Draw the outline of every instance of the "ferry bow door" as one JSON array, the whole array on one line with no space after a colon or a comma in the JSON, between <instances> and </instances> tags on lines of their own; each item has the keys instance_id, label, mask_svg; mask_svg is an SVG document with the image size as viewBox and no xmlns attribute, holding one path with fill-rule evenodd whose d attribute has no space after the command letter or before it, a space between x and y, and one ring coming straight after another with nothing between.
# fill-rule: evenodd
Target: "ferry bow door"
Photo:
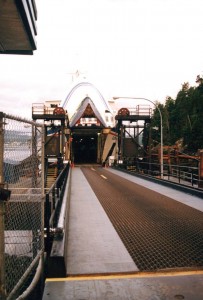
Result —
<instances>
[{"instance_id":1,"label":"ferry bow door","mask_svg":"<svg viewBox=\"0 0 203 300\"><path fill-rule=\"evenodd\" d=\"M97 133L92 133L90 132L85 134L75 133L72 134L72 140L71 157L71 161L75 164L90 164L97 163L98 147L97 149L98 143L98 137Z\"/></svg>"}]
</instances>

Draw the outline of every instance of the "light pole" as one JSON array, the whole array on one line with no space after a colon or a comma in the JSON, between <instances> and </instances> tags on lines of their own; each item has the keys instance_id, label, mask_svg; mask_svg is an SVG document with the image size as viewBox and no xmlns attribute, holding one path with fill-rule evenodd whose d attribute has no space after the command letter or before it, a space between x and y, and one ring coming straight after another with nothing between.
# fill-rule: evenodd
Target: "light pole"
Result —
<instances>
[{"instance_id":1,"label":"light pole","mask_svg":"<svg viewBox=\"0 0 203 300\"><path fill-rule=\"evenodd\" d=\"M153 104L157 109L159 113L160 117L160 128L161 126L160 130L161 132L160 145L160 165L161 179L163 179L163 121L162 114L159 108L156 103L151 100L150 100L146 98L133 97L125 96L123 97L113 97L114 100L120 99L124 99L139 100L144 100L149 102Z\"/></svg>"}]
</instances>

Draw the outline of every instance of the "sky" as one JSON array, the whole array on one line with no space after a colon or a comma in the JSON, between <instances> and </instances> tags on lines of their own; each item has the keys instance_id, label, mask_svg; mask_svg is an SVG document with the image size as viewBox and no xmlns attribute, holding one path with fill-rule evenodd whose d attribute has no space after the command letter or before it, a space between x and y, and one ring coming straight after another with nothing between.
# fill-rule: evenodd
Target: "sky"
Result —
<instances>
[{"instance_id":1,"label":"sky","mask_svg":"<svg viewBox=\"0 0 203 300\"><path fill-rule=\"evenodd\" d=\"M203 0L35 0L38 12L37 29L38 33L36 37L37 49L33 55L26 56L18 55L0 55L0 111L21 117L31 118L31 111L32 103L43 103L47 100L64 100L73 86L80 81L85 80L94 84L106 100L116 97L125 96L148 98L152 101L164 102L167 96L175 98L183 83L188 81L191 86L195 86L196 77L203 74ZM82 88L84 94L92 94L88 88ZM78 90L72 97L82 97ZM78 70L81 77L75 76Z\"/></svg>"}]
</instances>

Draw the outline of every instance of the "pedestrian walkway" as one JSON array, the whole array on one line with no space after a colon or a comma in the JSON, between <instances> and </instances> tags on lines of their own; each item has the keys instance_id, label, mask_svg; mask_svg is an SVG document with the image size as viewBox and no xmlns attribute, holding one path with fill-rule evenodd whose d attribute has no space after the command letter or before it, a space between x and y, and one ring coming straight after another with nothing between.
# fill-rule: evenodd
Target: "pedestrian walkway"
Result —
<instances>
[{"instance_id":1,"label":"pedestrian walkway","mask_svg":"<svg viewBox=\"0 0 203 300\"><path fill-rule=\"evenodd\" d=\"M136 266L119 237L102 207L84 176L80 168L74 168L72 171L72 176L71 197L69 221L68 243L67 266L67 271L68 275L85 274L107 274L138 271Z\"/></svg>"}]
</instances>

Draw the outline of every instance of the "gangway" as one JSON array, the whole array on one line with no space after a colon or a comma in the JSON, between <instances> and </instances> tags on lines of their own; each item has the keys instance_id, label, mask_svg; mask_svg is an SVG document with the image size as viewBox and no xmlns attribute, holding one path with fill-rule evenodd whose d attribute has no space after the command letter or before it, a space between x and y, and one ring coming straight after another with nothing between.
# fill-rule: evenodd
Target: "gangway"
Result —
<instances>
[{"instance_id":1,"label":"gangway","mask_svg":"<svg viewBox=\"0 0 203 300\"><path fill-rule=\"evenodd\" d=\"M174 261L168 258L172 268L166 267L167 263L163 257L165 250L154 252L155 248L165 247L170 252L164 235L158 235L160 240L153 240L151 233L157 226L166 233L168 225L178 223L174 230L178 232L186 227L181 225L179 218L175 218L169 222L169 217L173 210L168 210L168 205L175 204L174 210L180 211L187 209L191 219L193 212L201 217L203 210L203 203L201 198L190 195L132 175L121 172L111 168L76 167L71 170L71 178L70 204L68 216L68 228L66 233L68 237L68 244L59 242L60 245L66 245L67 255L65 259L66 270L64 275L58 268L63 257L57 258L57 248L55 244L51 271L46 281L43 300L55 299L60 295L60 299L77 299L83 296L87 299L110 299L110 295L116 299L127 299L132 298L136 295L140 299L147 300L154 297L161 297L165 299L201 299L203 290L203 273L202 269L203 259L199 257L195 260L194 252L190 256L190 245L188 254L191 259L191 266L188 259L185 266L177 267L176 263L182 261L181 255L185 255L187 251L188 236L190 236L190 230L187 215L181 221L187 222L186 238L180 243L173 245L175 253ZM133 262L129 255L131 253L132 245L138 243L133 240L133 235L128 237L129 249L124 251L123 244L120 244L121 240L126 245L119 233L120 238L113 228L111 222L115 222L117 217L122 218L128 206L123 206L122 213L119 213L119 200L122 204L125 199L118 196L117 192L123 192L132 205L132 195L127 195L132 188L134 197L150 195L148 202L153 198L165 203L163 206L164 210L169 212L168 218L164 213L161 218L157 216L161 211L151 209L149 205L143 206L145 213L159 218L154 222L140 221L137 215L134 219L137 224L134 230L140 226L142 237L146 229L149 235L146 239L147 243L140 253L149 266L144 272L140 266L139 259L135 258L138 263ZM202 236L201 232L195 234L194 224L190 227L194 234L191 236L193 247L196 239L199 248ZM126 236L125 230L134 228L132 223L129 227L127 222L121 221L120 230ZM152 259L159 261L155 270L150 260ZM112 190L108 193L109 186L116 187L116 192ZM124 184L128 184L128 189L123 188ZM179 254L175 250L178 244ZM144 199L140 201L138 197L137 201L141 204ZM111 204L112 205L112 217L110 211ZM139 250L135 250L135 257ZM108 210L103 202L107 203ZM195 217L197 223L199 217ZM181 243L186 245L182 248ZM129 213L133 210L131 206ZM170 236L167 241L170 243ZM61 252L61 247L58 248Z\"/></svg>"}]
</instances>

